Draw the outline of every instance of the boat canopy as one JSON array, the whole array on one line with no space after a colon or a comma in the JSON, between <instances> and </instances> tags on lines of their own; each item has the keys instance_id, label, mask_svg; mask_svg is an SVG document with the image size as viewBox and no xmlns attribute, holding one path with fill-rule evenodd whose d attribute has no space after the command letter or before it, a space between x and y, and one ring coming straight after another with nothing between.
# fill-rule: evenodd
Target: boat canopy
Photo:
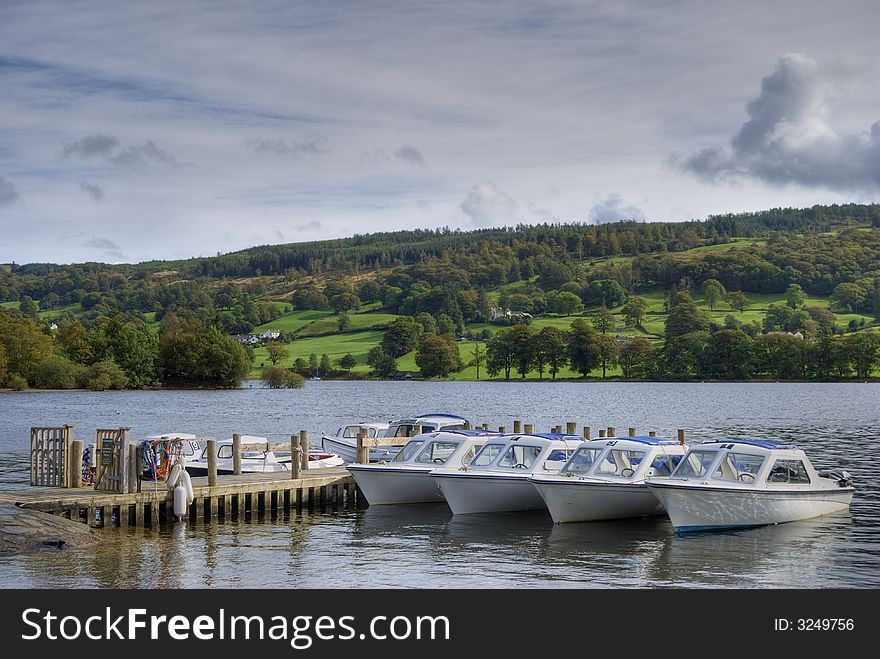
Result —
<instances>
[{"instance_id":1,"label":"boat canopy","mask_svg":"<svg viewBox=\"0 0 880 659\"><path fill-rule=\"evenodd\" d=\"M614 437L593 439L592 441L602 441L606 440L619 441L630 441L642 444L655 446L660 445L677 445L679 442L666 438L651 436L627 436L625 437Z\"/></svg>"},{"instance_id":2,"label":"boat canopy","mask_svg":"<svg viewBox=\"0 0 880 659\"><path fill-rule=\"evenodd\" d=\"M779 440L763 439L727 439L723 440L714 440L705 442L701 445L724 444L739 444L758 447L770 450L784 449L787 450L799 448L796 445Z\"/></svg>"}]
</instances>

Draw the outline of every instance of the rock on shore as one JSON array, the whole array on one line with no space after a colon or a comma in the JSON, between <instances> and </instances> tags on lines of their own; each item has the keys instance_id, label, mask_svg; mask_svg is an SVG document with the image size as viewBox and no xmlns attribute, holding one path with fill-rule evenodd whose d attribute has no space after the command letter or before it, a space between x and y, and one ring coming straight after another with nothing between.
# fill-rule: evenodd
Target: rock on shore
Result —
<instances>
[{"instance_id":1,"label":"rock on shore","mask_svg":"<svg viewBox=\"0 0 880 659\"><path fill-rule=\"evenodd\" d=\"M98 534L85 524L65 519L61 517L37 511L24 509L8 504L0 504L0 553L18 552L41 549L71 547L87 547L96 544L99 539Z\"/></svg>"}]
</instances>

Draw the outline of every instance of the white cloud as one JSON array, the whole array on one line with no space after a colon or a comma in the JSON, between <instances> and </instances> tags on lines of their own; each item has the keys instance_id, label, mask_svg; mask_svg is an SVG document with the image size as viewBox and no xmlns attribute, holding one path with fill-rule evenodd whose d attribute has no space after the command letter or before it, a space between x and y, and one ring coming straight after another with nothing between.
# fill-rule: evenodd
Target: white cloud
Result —
<instances>
[{"instance_id":1,"label":"white cloud","mask_svg":"<svg viewBox=\"0 0 880 659\"><path fill-rule=\"evenodd\" d=\"M591 208L589 212L589 221L595 224L599 224L629 220L644 221L646 217L644 211L639 207L635 205L625 203L623 197L619 194L610 194Z\"/></svg>"},{"instance_id":2,"label":"white cloud","mask_svg":"<svg viewBox=\"0 0 880 659\"><path fill-rule=\"evenodd\" d=\"M461 203L461 210L470 218L471 224L477 227L484 227L518 223L518 205L508 194L498 188L494 182L484 181L473 186L468 193L467 198Z\"/></svg>"}]
</instances>

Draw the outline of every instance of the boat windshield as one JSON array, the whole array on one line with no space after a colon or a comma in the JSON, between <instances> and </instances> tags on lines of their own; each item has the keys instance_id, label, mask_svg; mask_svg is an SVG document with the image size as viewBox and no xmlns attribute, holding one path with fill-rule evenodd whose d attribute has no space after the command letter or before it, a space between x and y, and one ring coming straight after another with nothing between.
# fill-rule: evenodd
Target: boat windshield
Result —
<instances>
[{"instance_id":1,"label":"boat windshield","mask_svg":"<svg viewBox=\"0 0 880 659\"><path fill-rule=\"evenodd\" d=\"M627 478L633 477L635 472L646 456L646 452L620 449L612 449L606 455L595 467L594 472L597 475Z\"/></svg>"},{"instance_id":2,"label":"boat windshield","mask_svg":"<svg viewBox=\"0 0 880 659\"><path fill-rule=\"evenodd\" d=\"M510 447L498 462L498 466L511 468L528 469L540 454L542 449L539 447L524 445L515 445Z\"/></svg>"},{"instance_id":3,"label":"boat windshield","mask_svg":"<svg viewBox=\"0 0 880 659\"><path fill-rule=\"evenodd\" d=\"M764 462L764 456L748 454L729 452L720 460L718 465L711 476L714 480L737 481L749 483L754 482L757 474Z\"/></svg>"},{"instance_id":4,"label":"boat windshield","mask_svg":"<svg viewBox=\"0 0 880 659\"><path fill-rule=\"evenodd\" d=\"M405 462L410 460L421 447L425 440L415 440L407 443L398 453L393 459L392 462Z\"/></svg>"},{"instance_id":5,"label":"boat windshield","mask_svg":"<svg viewBox=\"0 0 880 659\"><path fill-rule=\"evenodd\" d=\"M811 481L802 460L776 460L771 469L767 479L768 483L803 484L809 484Z\"/></svg>"},{"instance_id":6,"label":"boat windshield","mask_svg":"<svg viewBox=\"0 0 880 659\"><path fill-rule=\"evenodd\" d=\"M591 468L603 449L599 448L590 448L582 447L576 451L573 457L563 469L562 473L584 474Z\"/></svg>"},{"instance_id":7,"label":"boat windshield","mask_svg":"<svg viewBox=\"0 0 880 659\"><path fill-rule=\"evenodd\" d=\"M471 462L469 466L476 467L486 466L494 461L505 445L502 443L487 443Z\"/></svg>"},{"instance_id":8,"label":"boat windshield","mask_svg":"<svg viewBox=\"0 0 880 659\"><path fill-rule=\"evenodd\" d=\"M414 463L423 463L444 464L454 452L459 444L455 442L443 441L432 441L425 446L415 459Z\"/></svg>"},{"instance_id":9,"label":"boat windshield","mask_svg":"<svg viewBox=\"0 0 880 659\"><path fill-rule=\"evenodd\" d=\"M694 478L704 477L716 456L716 451L706 451L696 450L690 452L680 463L672 475L673 477Z\"/></svg>"}]
</instances>

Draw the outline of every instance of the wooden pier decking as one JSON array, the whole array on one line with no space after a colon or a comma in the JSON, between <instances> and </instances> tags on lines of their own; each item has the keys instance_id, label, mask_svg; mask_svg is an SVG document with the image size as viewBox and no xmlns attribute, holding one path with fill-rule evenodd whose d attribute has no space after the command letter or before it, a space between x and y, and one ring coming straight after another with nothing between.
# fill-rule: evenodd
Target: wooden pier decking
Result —
<instances>
[{"instance_id":1,"label":"wooden pier decking","mask_svg":"<svg viewBox=\"0 0 880 659\"><path fill-rule=\"evenodd\" d=\"M358 505L360 497L353 479L345 467L329 467L302 471L297 478L291 478L291 472L259 473L219 476L214 486L208 486L208 477L192 478L194 498L188 512L190 520L241 520L259 515L285 513L298 509L332 505ZM0 492L0 502L54 514L99 527L120 526L155 527L165 521L173 521L173 493L167 490L163 482L142 481L140 492L119 493L96 490L90 487L31 487Z\"/></svg>"}]
</instances>

